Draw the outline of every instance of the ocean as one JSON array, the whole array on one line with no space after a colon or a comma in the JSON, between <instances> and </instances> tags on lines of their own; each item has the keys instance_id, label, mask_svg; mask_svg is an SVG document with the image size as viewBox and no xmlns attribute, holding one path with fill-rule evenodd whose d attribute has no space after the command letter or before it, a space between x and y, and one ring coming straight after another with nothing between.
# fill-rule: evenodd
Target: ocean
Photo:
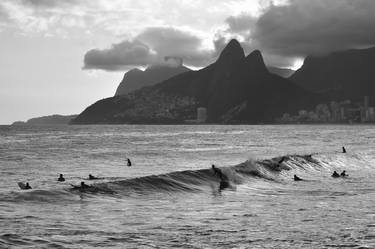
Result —
<instances>
[{"instance_id":1,"label":"ocean","mask_svg":"<svg viewBox=\"0 0 375 249\"><path fill-rule=\"evenodd\" d=\"M375 130L373 125L265 125L259 126L199 125L183 126L123 125L93 126L0 126L0 248L375 248ZM219 189L221 180L211 167L213 163L228 180L229 188ZM348 177L331 178L332 171L347 171ZM18 182L30 182L31 190L19 190ZM91 187L82 189L72 188L83 181ZM59 174L63 174L66 182L57 182ZM297 175L305 181L293 181L293 175ZM101 179L88 180L89 173ZM131 167L127 167L127 157L133 162ZM344 145L348 153L341 153Z\"/></svg>"}]
</instances>

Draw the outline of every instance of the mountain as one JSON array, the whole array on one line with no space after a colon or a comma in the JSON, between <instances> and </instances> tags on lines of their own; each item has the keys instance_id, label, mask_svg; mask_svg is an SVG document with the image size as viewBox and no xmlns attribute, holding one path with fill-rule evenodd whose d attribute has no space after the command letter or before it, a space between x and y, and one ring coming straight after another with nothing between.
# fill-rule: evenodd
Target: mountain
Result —
<instances>
[{"instance_id":1,"label":"mountain","mask_svg":"<svg viewBox=\"0 0 375 249\"><path fill-rule=\"evenodd\" d=\"M190 71L190 69L181 65L176 66L178 67L169 66L165 66L159 65L161 66L150 66L144 71L137 69L133 69L129 71L124 75L123 79L118 87L116 91L115 96L123 95L146 86L151 86L170 78L174 76L185 72Z\"/></svg>"},{"instance_id":2,"label":"mountain","mask_svg":"<svg viewBox=\"0 0 375 249\"><path fill-rule=\"evenodd\" d=\"M325 94L328 98L340 100L345 99L357 100L362 99L364 95L375 96L375 72L374 68L375 56L375 47L371 48L365 49L356 49L337 52L324 56L317 57L309 56L305 59L303 66L292 75L289 79L304 88L315 92Z\"/></svg>"},{"instance_id":3,"label":"mountain","mask_svg":"<svg viewBox=\"0 0 375 249\"><path fill-rule=\"evenodd\" d=\"M283 68L272 67L268 67L268 71L271 73L278 75L284 78L287 78L291 76L295 71L291 69Z\"/></svg>"},{"instance_id":4,"label":"mountain","mask_svg":"<svg viewBox=\"0 0 375 249\"><path fill-rule=\"evenodd\" d=\"M49 115L51 116L47 116L32 118L25 122L19 121L13 123L12 125L62 125L69 124L71 120L77 117L79 115L66 115L68 116L60 115Z\"/></svg>"},{"instance_id":5,"label":"mountain","mask_svg":"<svg viewBox=\"0 0 375 249\"><path fill-rule=\"evenodd\" d=\"M123 96L117 96L99 101L85 109L72 123L84 124L97 123L182 123L186 120L195 119L197 107L207 107L208 122L229 123L251 123L272 122L284 113L294 113L303 108L312 108L316 102L316 96L282 77L269 73L265 65L260 51L253 51L247 57L238 41L232 39L224 49L216 62L198 71L190 71L176 76L150 87L146 87Z\"/></svg>"}]
</instances>

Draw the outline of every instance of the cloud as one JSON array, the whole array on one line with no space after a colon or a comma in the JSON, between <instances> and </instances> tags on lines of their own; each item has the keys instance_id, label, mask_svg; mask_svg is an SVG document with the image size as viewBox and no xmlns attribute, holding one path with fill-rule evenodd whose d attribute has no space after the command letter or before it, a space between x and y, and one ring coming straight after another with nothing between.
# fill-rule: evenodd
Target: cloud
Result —
<instances>
[{"instance_id":1,"label":"cloud","mask_svg":"<svg viewBox=\"0 0 375 249\"><path fill-rule=\"evenodd\" d=\"M155 60L155 56L149 47L145 44L138 40L132 41L124 41L118 44L114 44L108 49L93 49L87 52L84 57L84 69L101 69L110 71L114 71L126 69L133 66L142 66L146 65Z\"/></svg>"},{"instance_id":2,"label":"cloud","mask_svg":"<svg viewBox=\"0 0 375 249\"><path fill-rule=\"evenodd\" d=\"M247 44L248 49L252 49L256 48L260 49L267 55L265 59L273 57L273 63L282 64L282 59L287 59L298 57L304 57L311 54L316 55L328 53L332 51L370 46L375 44L375 14L375 1L371 0L297 0L291 0L285 4L279 5L270 4L258 18L254 22L254 16L241 14L243 15L228 17L226 21L228 27L225 32L230 35L241 35Z\"/></svg>"},{"instance_id":3,"label":"cloud","mask_svg":"<svg viewBox=\"0 0 375 249\"><path fill-rule=\"evenodd\" d=\"M84 61L84 69L100 69L112 71L128 69L129 67L140 66L144 66L152 64L176 64L183 60L186 65L197 66L203 66L210 62L216 53L215 49L205 47L202 38L192 32L186 31L172 27L152 27L146 29L131 40L126 40L118 44L114 44L108 49L92 49L85 54Z\"/></svg>"}]
</instances>

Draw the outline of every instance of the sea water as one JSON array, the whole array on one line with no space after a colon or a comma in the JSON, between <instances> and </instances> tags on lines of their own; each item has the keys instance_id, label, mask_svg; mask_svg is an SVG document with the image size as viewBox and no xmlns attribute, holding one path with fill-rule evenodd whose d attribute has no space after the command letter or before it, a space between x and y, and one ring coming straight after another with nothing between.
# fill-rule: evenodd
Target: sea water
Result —
<instances>
[{"instance_id":1,"label":"sea water","mask_svg":"<svg viewBox=\"0 0 375 249\"><path fill-rule=\"evenodd\" d=\"M225 125L165 126L122 125L118 126L37 126L33 127L0 126L0 248L196 248L375 248L375 126L336 125L229 126ZM211 168L212 163L229 179L229 188L219 190L220 179ZM19 190L17 182L29 182L33 190ZM349 177L331 178L333 170L340 172L346 170ZM71 185L79 185L82 180L92 187L85 189L73 189ZM306 181L293 182L294 173ZM63 174L67 181L63 182L57 181L59 174ZM89 174L102 178L91 181L87 179ZM132 167L127 166L127 157L132 161ZM347 153L342 153L342 146L346 147Z\"/></svg>"}]
</instances>

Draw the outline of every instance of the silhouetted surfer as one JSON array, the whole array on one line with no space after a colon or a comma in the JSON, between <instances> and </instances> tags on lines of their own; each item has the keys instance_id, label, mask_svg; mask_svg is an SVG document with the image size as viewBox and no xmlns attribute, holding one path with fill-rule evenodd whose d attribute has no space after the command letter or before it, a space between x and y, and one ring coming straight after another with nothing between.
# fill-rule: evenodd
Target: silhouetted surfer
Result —
<instances>
[{"instance_id":1,"label":"silhouetted surfer","mask_svg":"<svg viewBox=\"0 0 375 249\"><path fill-rule=\"evenodd\" d=\"M79 186L73 185L71 183L71 186L75 189L86 189L92 187L86 184L84 184L86 183L82 181Z\"/></svg>"},{"instance_id":2,"label":"silhouetted surfer","mask_svg":"<svg viewBox=\"0 0 375 249\"><path fill-rule=\"evenodd\" d=\"M336 178L340 177L340 176L335 170L332 175L332 177Z\"/></svg>"},{"instance_id":3,"label":"silhouetted surfer","mask_svg":"<svg viewBox=\"0 0 375 249\"><path fill-rule=\"evenodd\" d=\"M341 177L347 177L349 175L346 174L346 170L342 171L341 175L340 173Z\"/></svg>"},{"instance_id":4,"label":"silhouetted surfer","mask_svg":"<svg viewBox=\"0 0 375 249\"><path fill-rule=\"evenodd\" d=\"M229 184L227 176L224 174L222 172L219 168L215 167L215 165L212 165L212 169L214 170L214 175L218 175L221 181L220 180L220 184L219 189L221 190L229 187Z\"/></svg>"},{"instance_id":5,"label":"silhouetted surfer","mask_svg":"<svg viewBox=\"0 0 375 249\"><path fill-rule=\"evenodd\" d=\"M128 167L132 166L132 164L129 158L127 158L127 165Z\"/></svg>"},{"instance_id":6,"label":"silhouetted surfer","mask_svg":"<svg viewBox=\"0 0 375 249\"><path fill-rule=\"evenodd\" d=\"M342 147L342 153L346 153L346 151L345 147Z\"/></svg>"},{"instance_id":7,"label":"silhouetted surfer","mask_svg":"<svg viewBox=\"0 0 375 249\"><path fill-rule=\"evenodd\" d=\"M303 181L303 179L302 179L296 175L294 175L294 181Z\"/></svg>"},{"instance_id":8,"label":"silhouetted surfer","mask_svg":"<svg viewBox=\"0 0 375 249\"><path fill-rule=\"evenodd\" d=\"M59 178L58 179L59 182L64 182L65 181L65 177L64 179L63 174L60 174Z\"/></svg>"},{"instance_id":9,"label":"silhouetted surfer","mask_svg":"<svg viewBox=\"0 0 375 249\"><path fill-rule=\"evenodd\" d=\"M19 182L18 185L22 190L26 190L31 189L33 188L29 185L28 181L25 185L23 182Z\"/></svg>"},{"instance_id":10,"label":"silhouetted surfer","mask_svg":"<svg viewBox=\"0 0 375 249\"><path fill-rule=\"evenodd\" d=\"M100 178L94 176L90 174L89 175L89 180L95 180Z\"/></svg>"}]
</instances>

